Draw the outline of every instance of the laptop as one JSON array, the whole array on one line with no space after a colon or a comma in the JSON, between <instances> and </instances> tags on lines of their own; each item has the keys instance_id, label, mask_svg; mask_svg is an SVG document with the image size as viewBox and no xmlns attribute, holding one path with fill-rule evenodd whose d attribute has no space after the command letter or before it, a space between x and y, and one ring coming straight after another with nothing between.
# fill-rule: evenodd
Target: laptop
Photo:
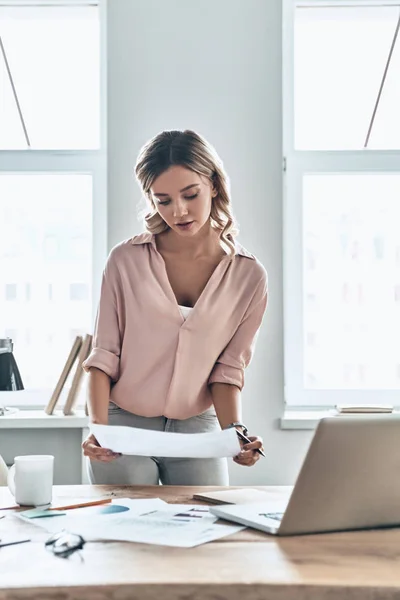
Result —
<instances>
[{"instance_id":1,"label":"laptop","mask_svg":"<svg viewBox=\"0 0 400 600\"><path fill-rule=\"evenodd\" d=\"M223 519L248 526L275 535L281 536L396 526L400 526L400 415L392 414L335 416L322 419L318 425L292 491L284 505L264 503L210 507L210 512Z\"/></svg>"}]
</instances>

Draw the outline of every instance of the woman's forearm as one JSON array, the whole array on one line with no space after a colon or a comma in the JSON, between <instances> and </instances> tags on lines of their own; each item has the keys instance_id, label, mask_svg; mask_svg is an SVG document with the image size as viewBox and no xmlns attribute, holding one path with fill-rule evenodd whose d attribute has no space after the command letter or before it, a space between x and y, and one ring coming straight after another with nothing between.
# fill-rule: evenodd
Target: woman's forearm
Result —
<instances>
[{"instance_id":1,"label":"woman's forearm","mask_svg":"<svg viewBox=\"0 0 400 600\"><path fill-rule=\"evenodd\" d=\"M88 411L91 423L108 424L108 412L110 392L110 377L105 373L99 369L91 367L89 372L88 391Z\"/></svg>"},{"instance_id":2,"label":"woman's forearm","mask_svg":"<svg viewBox=\"0 0 400 600\"><path fill-rule=\"evenodd\" d=\"M219 383L214 383L210 386L214 405L221 428L223 429L232 423L241 421L241 402L240 391L238 387L234 385Z\"/></svg>"}]
</instances>

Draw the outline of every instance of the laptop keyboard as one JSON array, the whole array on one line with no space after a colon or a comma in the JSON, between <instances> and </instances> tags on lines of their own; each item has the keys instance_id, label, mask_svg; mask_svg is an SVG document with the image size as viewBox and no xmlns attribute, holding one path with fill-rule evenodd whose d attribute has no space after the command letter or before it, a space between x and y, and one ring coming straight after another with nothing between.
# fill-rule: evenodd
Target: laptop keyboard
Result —
<instances>
[{"instance_id":1,"label":"laptop keyboard","mask_svg":"<svg viewBox=\"0 0 400 600\"><path fill-rule=\"evenodd\" d=\"M270 513L260 513L259 516L262 516L268 518L273 519L277 521L281 521L283 517L284 513L282 512L272 512Z\"/></svg>"}]
</instances>

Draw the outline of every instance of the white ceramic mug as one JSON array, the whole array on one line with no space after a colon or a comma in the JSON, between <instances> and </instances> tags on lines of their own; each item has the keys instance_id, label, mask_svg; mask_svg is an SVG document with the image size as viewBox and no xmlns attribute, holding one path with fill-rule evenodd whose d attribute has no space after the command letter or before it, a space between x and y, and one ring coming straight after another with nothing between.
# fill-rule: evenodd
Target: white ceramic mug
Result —
<instances>
[{"instance_id":1,"label":"white ceramic mug","mask_svg":"<svg viewBox=\"0 0 400 600\"><path fill-rule=\"evenodd\" d=\"M28 455L15 457L14 462L8 473L8 486L15 499L16 503L20 505L33 506L41 506L51 503L52 498L52 494L54 463L54 456L50 455Z\"/></svg>"}]
</instances>

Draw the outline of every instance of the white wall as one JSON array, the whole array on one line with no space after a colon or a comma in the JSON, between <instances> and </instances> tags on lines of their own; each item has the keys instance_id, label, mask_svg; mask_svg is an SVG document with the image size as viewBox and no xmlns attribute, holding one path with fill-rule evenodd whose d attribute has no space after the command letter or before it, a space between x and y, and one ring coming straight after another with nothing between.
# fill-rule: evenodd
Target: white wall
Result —
<instances>
[{"instance_id":1,"label":"white wall","mask_svg":"<svg viewBox=\"0 0 400 600\"><path fill-rule=\"evenodd\" d=\"M269 307L253 361L248 370L243 399L245 421L253 431L263 436L268 457L250 469L231 465L231 485L289 484L293 482L311 437L310 431L280 431L278 422L283 410L282 209L282 134L281 52L282 35L281 0L125 0L108 0L108 82L109 248L142 230L135 213L141 197L133 176L133 169L138 151L145 141L163 129L195 129L205 136L219 151L231 180L234 209L241 227L241 242L258 257L268 270L270 294Z\"/></svg>"}]
</instances>

